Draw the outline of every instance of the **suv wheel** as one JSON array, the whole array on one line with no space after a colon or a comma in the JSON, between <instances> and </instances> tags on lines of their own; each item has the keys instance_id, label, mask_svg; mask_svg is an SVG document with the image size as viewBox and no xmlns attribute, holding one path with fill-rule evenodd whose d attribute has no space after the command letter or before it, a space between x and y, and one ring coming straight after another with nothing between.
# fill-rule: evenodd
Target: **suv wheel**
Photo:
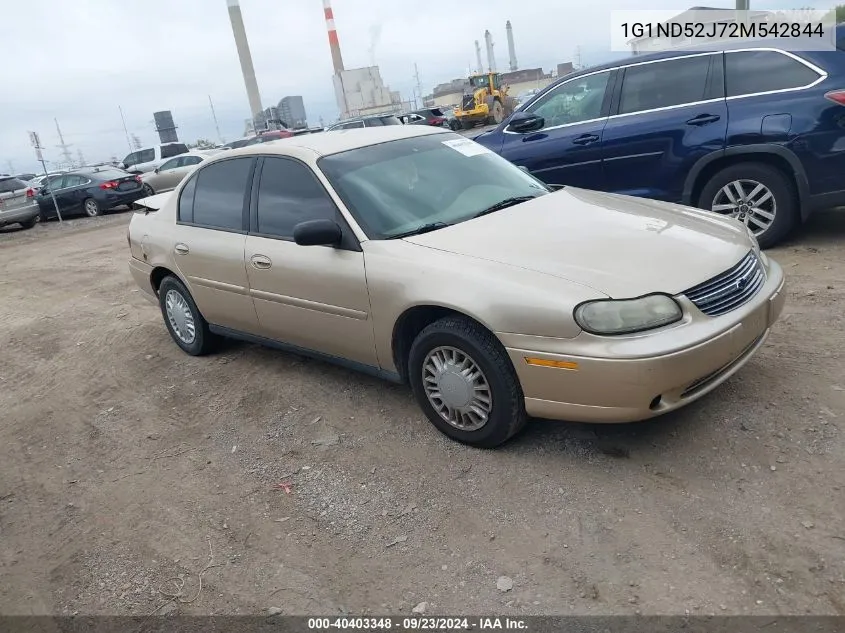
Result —
<instances>
[{"instance_id":1,"label":"suv wheel","mask_svg":"<svg viewBox=\"0 0 845 633\"><path fill-rule=\"evenodd\" d=\"M191 355L198 356L206 354L212 350L214 338L208 328L208 324L199 311L189 292L182 282L173 276L168 276L162 280L158 292L160 305L165 324L172 338L182 350Z\"/></svg>"},{"instance_id":2,"label":"suv wheel","mask_svg":"<svg viewBox=\"0 0 845 633\"><path fill-rule=\"evenodd\" d=\"M778 169L765 164L748 162L734 165L717 172L704 187L699 199L699 207L732 217L744 223L754 234L763 249L774 246L788 234L796 223L798 215L798 201L793 181Z\"/></svg>"},{"instance_id":3,"label":"suv wheel","mask_svg":"<svg viewBox=\"0 0 845 633\"><path fill-rule=\"evenodd\" d=\"M443 433L456 441L482 448L493 448L507 441L523 427L527 419L522 390L510 360L501 344L492 334L477 323L461 317L446 317L424 328L412 344L408 360L408 374L415 397L428 418Z\"/></svg>"}]
</instances>

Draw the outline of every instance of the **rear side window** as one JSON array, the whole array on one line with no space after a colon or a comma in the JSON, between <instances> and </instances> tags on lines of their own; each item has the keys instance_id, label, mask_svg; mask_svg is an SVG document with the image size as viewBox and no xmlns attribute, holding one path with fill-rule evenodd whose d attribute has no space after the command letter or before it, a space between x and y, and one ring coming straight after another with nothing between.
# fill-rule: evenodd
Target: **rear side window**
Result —
<instances>
[{"instance_id":1,"label":"rear side window","mask_svg":"<svg viewBox=\"0 0 845 633\"><path fill-rule=\"evenodd\" d=\"M0 193L4 193L11 192L22 189L26 189L28 186L27 184L19 179L15 178L6 179L0 180Z\"/></svg>"},{"instance_id":2,"label":"rear side window","mask_svg":"<svg viewBox=\"0 0 845 633\"><path fill-rule=\"evenodd\" d=\"M151 162L155 160L155 152L153 148L149 148L138 152L138 156L135 164L142 163Z\"/></svg>"},{"instance_id":3,"label":"rear side window","mask_svg":"<svg viewBox=\"0 0 845 633\"><path fill-rule=\"evenodd\" d=\"M711 55L676 59L630 67L625 70L620 99L619 113L624 114L700 101L704 99L706 82Z\"/></svg>"},{"instance_id":4,"label":"rear side window","mask_svg":"<svg viewBox=\"0 0 845 633\"><path fill-rule=\"evenodd\" d=\"M819 74L796 59L776 51L744 51L740 52L725 52L725 68L727 96L739 96L801 87L811 84L819 78Z\"/></svg>"},{"instance_id":5,"label":"rear side window","mask_svg":"<svg viewBox=\"0 0 845 633\"><path fill-rule=\"evenodd\" d=\"M248 181L252 171L253 158L240 158L238 159L224 160L210 165L200 171L197 181L193 207L193 223L205 227L239 231L243 230L243 220L244 204Z\"/></svg>"},{"instance_id":6,"label":"rear side window","mask_svg":"<svg viewBox=\"0 0 845 633\"><path fill-rule=\"evenodd\" d=\"M190 178L183 188L180 194L178 204L178 218L180 222L189 223L193 223L193 207L197 181L197 176Z\"/></svg>"},{"instance_id":7,"label":"rear side window","mask_svg":"<svg viewBox=\"0 0 845 633\"><path fill-rule=\"evenodd\" d=\"M161 158L169 158L187 152L188 150L187 146L183 144L172 144L168 145L161 145Z\"/></svg>"},{"instance_id":8,"label":"rear side window","mask_svg":"<svg viewBox=\"0 0 845 633\"><path fill-rule=\"evenodd\" d=\"M264 235L292 239L294 227L301 222L318 219L335 219L337 215L336 207L310 168L294 160L281 158L265 158L258 191L257 222L256 232Z\"/></svg>"}]
</instances>

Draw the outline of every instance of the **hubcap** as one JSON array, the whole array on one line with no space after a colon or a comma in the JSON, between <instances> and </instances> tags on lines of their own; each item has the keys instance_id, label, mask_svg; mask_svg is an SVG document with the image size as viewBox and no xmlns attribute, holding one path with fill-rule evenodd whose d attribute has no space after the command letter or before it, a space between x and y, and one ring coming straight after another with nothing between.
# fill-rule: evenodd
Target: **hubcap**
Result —
<instances>
[{"instance_id":1,"label":"hubcap","mask_svg":"<svg viewBox=\"0 0 845 633\"><path fill-rule=\"evenodd\" d=\"M183 296L175 290L168 290L165 299L166 312L168 319L173 331L176 335L184 344L189 345L194 341L196 332L194 318L189 305Z\"/></svg>"},{"instance_id":2,"label":"hubcap","mask_svg":"<svg viewBox=\"0 0 845 633\"><path fill-rule=\"evenodd\" d=\"M90 200L85 204L86 211L88 215L93 216L97 214L98 209L96 203Z\"/></svg>"},{"instance_id":3,"label":"hubcap","mask_svg":"<svg viewBox=\"0 0 845 633\"><path fill-rule=\"evenodd\" d=\"M429 401L442 419L455 428L465 431L474 431L483 427L487 422L492 409L492 393L486 378L479 366L465 352L453 347L437 347L429 352L423 362L422 380L425 391Z\"/></svg>"},{"instance_id":4,"label":"hubcap","mask_svg":"<svg viewBox=\"0 0 845 633\"><path fill-rule=\"evenodd\" d=\"M752 231L755 236L759 236L769 228L775 219L777 211L776 201L770 190L765 186L757 181L746 179L731 181L717 192L711 204L711 210L737 219L742 222Z\"/></svg>"}]
</instances>

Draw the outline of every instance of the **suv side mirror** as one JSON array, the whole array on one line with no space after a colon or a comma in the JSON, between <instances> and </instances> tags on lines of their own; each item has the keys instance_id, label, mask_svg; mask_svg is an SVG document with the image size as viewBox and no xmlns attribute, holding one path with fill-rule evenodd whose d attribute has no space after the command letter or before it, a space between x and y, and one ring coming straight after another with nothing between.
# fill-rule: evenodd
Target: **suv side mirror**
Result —
<instances>
[{"instance_id":1,"label":"suv side mirror","mask_svg":"<svg viewBox=\"0 0 845 633\"><path fill-rule=\"evenodd\" d=\"M520 133L534 132L543 128L545 124L544 118L533 113L520 111L516 111L511 117L507 127L508 130Z\"/></svg>"},{"instance_id":2,"label":"suv side mirror","mask_svg":"<svg viewBox=\"0 0 845 633\"><path fill-rule=\"evenodd\" d=\"M340 244L342 237L342 229L335 221L323 219L300 222L294 227L293 234L294 240L296 244L306 246L336 246Z\"/></svg>"}]
</instances>

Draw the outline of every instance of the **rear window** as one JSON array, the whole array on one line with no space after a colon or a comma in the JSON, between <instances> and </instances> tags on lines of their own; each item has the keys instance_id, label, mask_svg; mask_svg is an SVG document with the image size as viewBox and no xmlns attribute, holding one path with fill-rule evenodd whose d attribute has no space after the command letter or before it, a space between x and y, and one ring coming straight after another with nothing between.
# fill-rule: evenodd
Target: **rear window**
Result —
<instances>
[{"instance_id":1,"label":"rear window","mask_svg":"<svg viewBox=\"0 0 845 633\"><path fill-rule=\"evenodd\" d=\"M15 178L9 178L0 180L0 193L6 193L28 188L28 185L23 181L19 179Z\"/></svg>"}]
</instances>

